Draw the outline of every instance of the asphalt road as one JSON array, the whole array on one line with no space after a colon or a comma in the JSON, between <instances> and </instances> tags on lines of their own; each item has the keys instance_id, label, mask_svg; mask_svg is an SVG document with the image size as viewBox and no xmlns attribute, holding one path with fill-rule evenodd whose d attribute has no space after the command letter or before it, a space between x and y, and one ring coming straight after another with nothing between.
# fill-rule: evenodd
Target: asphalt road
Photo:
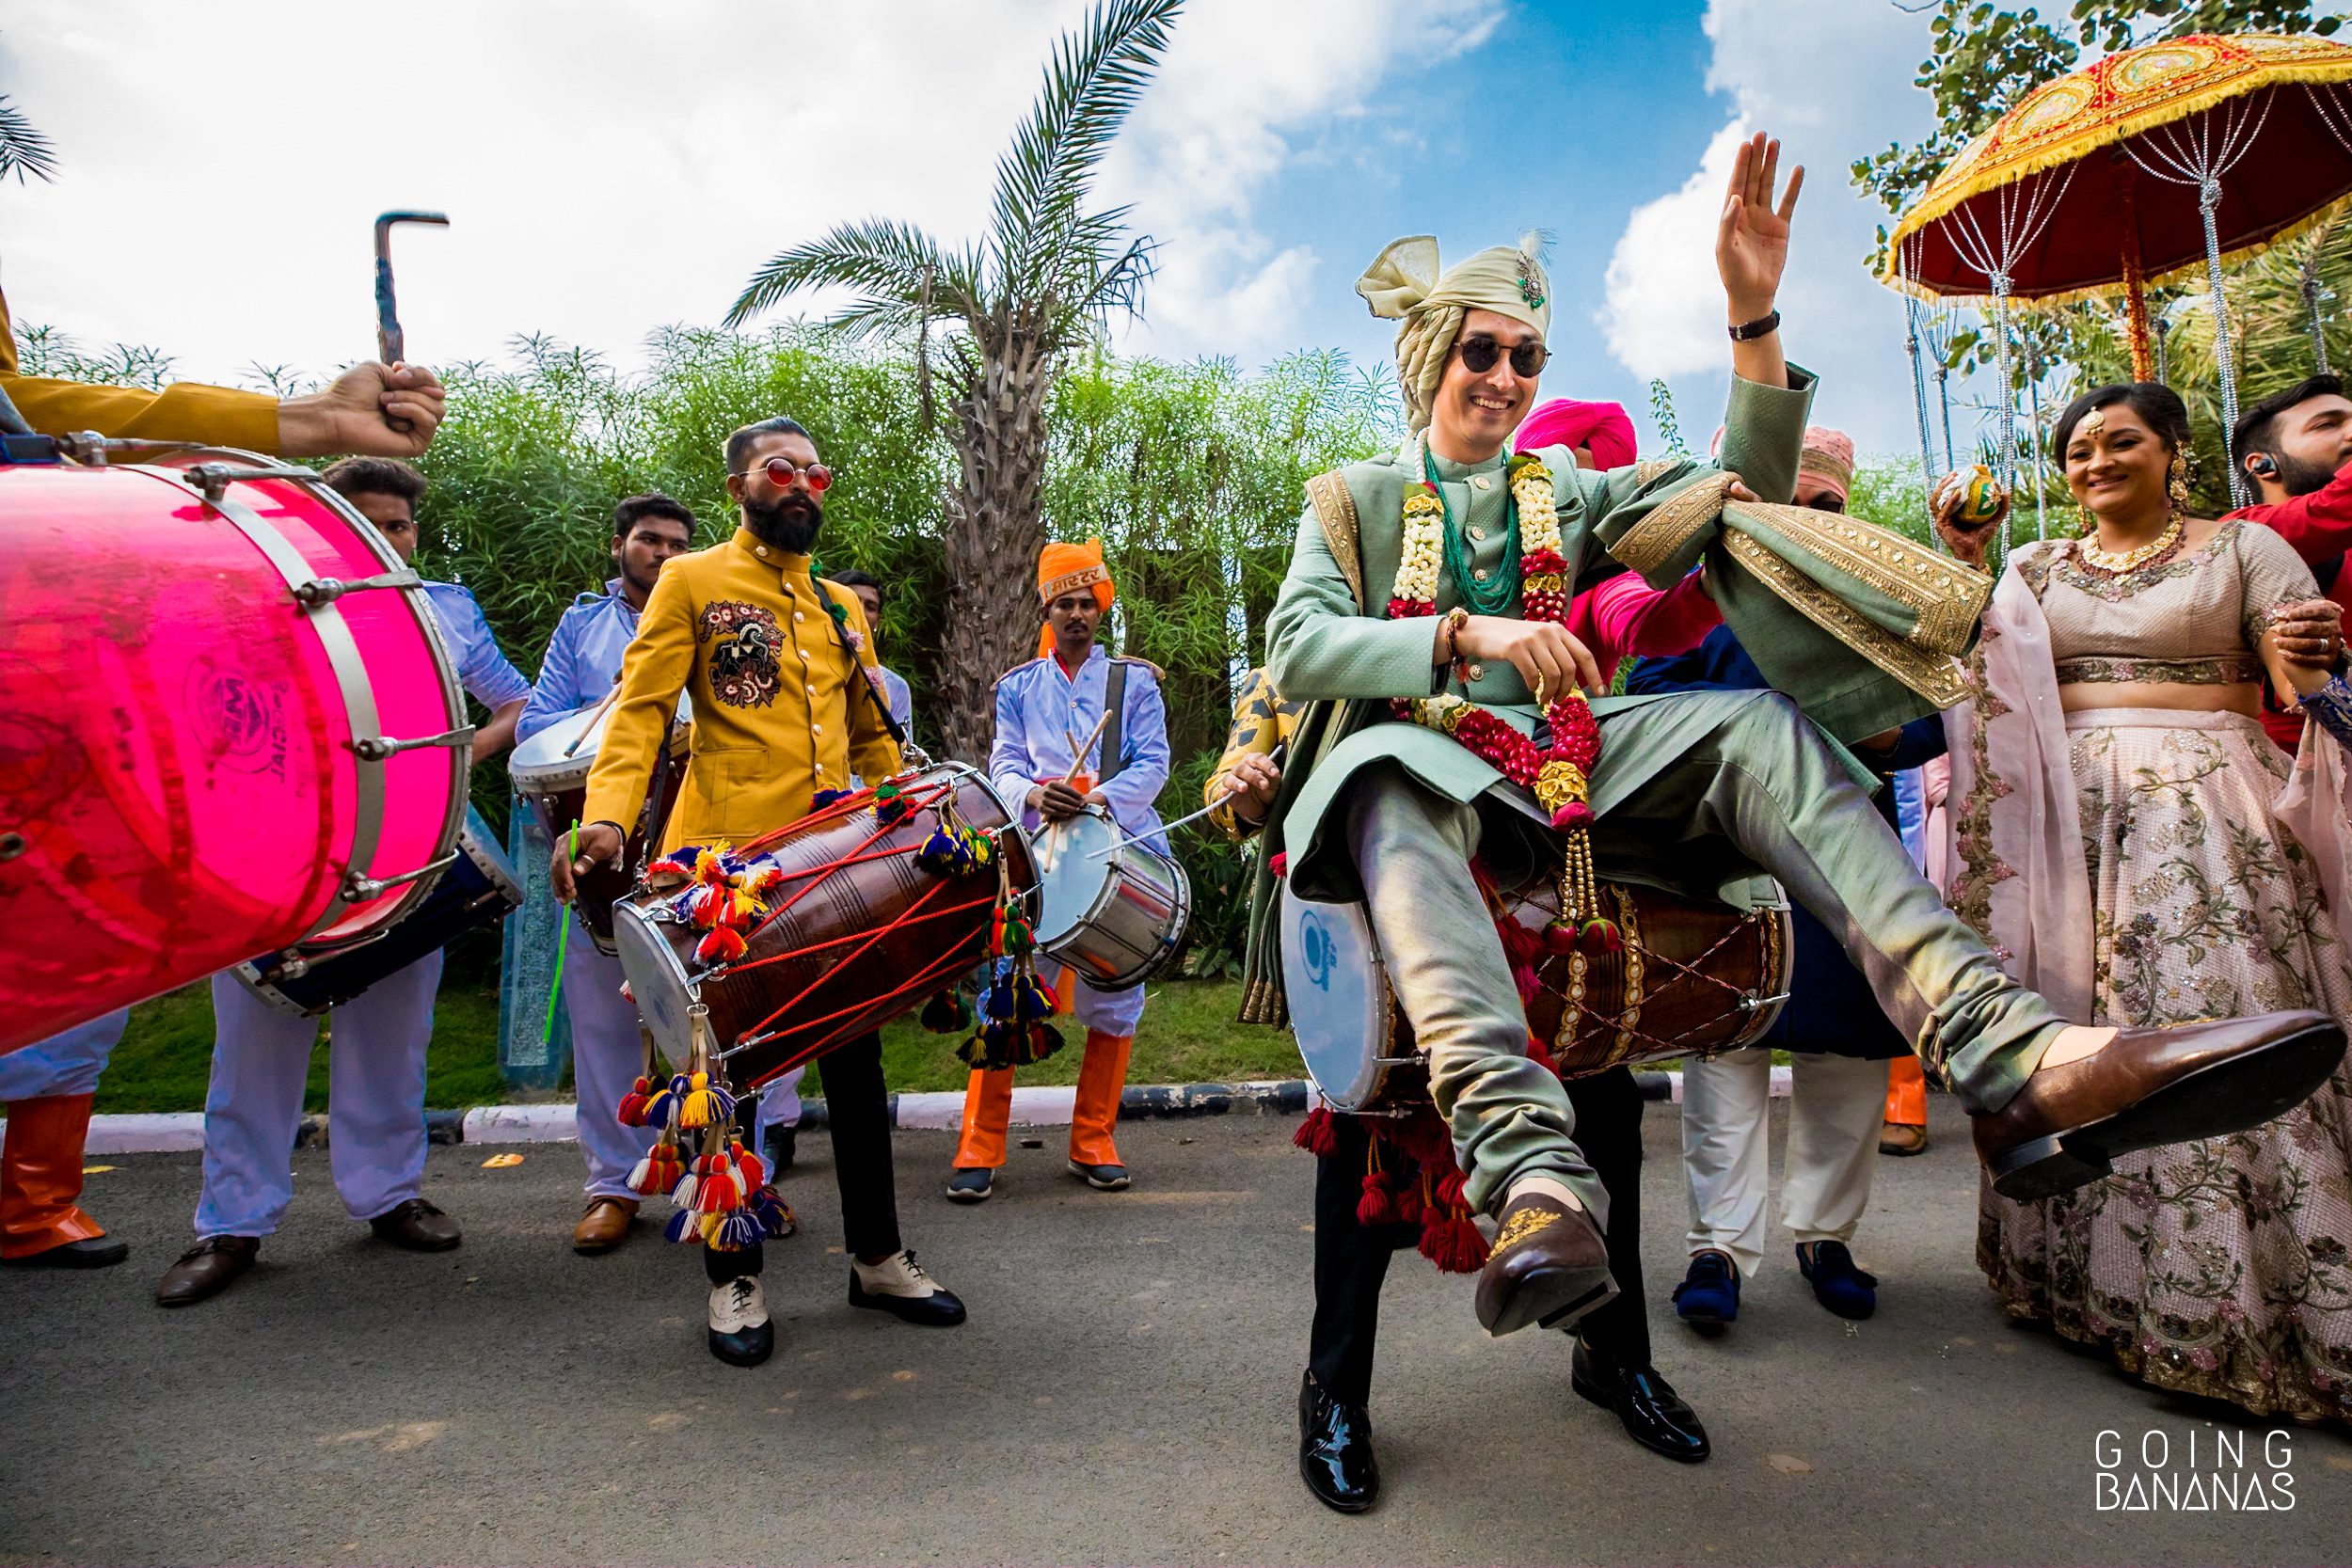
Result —
<instances>
[{"instance_id":1,"label":"asphalt road","mask_svg":"<svg viewBox=\"0 0 2352 1568\"><path fill-rule=\"evenodd\" d=\"M565 1244L580 1172L570 1146L534 1147L519 1167L483 1169L484 1147L435 1149L425 1190L466 1225L459 1251L423 1258L384 1248L342 1215L321 1153L299 1154L296 1205L252 1275L215 1302L168 1313L151 1305L153 1277L187 1240L195 1156L120 1157L90 1180L90 1206L135 1249L128 1266L85 1276L0 1270L0 1561L133 1562L2305 1562L2344 1560L2352 1532L2352 1444L2340 1432L2288 1429L2289 1513L2098 1512L2100 1432L2131 1451L2162 1432L2178 1477L2192 1435L2209 1471L2215 1433L2242 1433L2247 1463L2279 1501L2260 1424L2133 1386L2098 1360L2001 1319L1971 1264L1975 1182L1957 1113L1939 1098L1934 1152L1884 1163L1858 1253L1883 1279L1878 1317L1851 1327L1816 1307L1790 1265L1767 1268L1725 1338L1699 1341L1665 1307L1681 1219L1674 1107L1650 1107L1649 1282L1662 1370L1693 1400L1715 1438L1713 1462L1688 1469L1632 1448L1609 1416L1570 1395L1564 1338L1534 1331L1495 1342L1476 1328L1467 1287L1405 1257L1391 1276L1374 1410L1389 1490L1375 1513L1343 1519L1312 1503L1295 1476L1295 1398L1307 1325L1311 1160L1290 1148L1291 1119L1249 1117L1122 1128L1139 1186L1122 1196L1089 1194L1060 1173L1059 1131L1016 1157L993 1203L960 1211L938 1197L947 1134L898 1134L901 1208L911 1243L973 1309L964 1328L926 1332L848 1307L829 1154L819 1138L787 1182L803 1230L772 1249L767 1276L780 1349L763 1369L734 1370L705 1354L698 1263L647 1233L615 1256L580 1259Z\"/></svg>"}]
</instances>

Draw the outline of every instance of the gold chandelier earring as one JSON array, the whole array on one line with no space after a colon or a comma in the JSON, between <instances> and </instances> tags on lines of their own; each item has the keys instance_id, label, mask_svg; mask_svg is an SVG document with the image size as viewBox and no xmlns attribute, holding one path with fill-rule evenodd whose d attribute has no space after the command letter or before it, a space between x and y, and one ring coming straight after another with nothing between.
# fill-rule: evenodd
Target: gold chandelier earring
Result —
<instances>
[{"instance_id":1,"label":"gold chandelier earring","mask_svg":"<svg viewBox=\"0 0 2352 1568\"><path fill-rule=\"evenodd\" d=\"M2176 449L2170 460L2168 490L2172 508L2176 515L2185 512L2189 502L2190 470L2185 449Z\"/></svg>"}]
</instances>

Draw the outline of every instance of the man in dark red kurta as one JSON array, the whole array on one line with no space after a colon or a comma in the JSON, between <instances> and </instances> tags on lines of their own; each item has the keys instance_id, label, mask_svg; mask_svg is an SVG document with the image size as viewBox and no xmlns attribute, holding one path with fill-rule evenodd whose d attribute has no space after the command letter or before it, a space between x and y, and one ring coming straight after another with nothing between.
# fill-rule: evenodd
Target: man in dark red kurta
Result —
<instances>
[{"instance_id":1,"label":"man in dark red kurta","mask_svg":"<svg viewBox=\"0 0 2352 1568\"><path fill-rule=\"evenodd\" d=\"M2336 375L2317 374L2261 401L2242 415L2233 431L2233 450L2261 499L2228 515L2266 525L2280 534L2312 568L2322 591L2341 606L2346 604L2345 552L2352 547L2352 404ZM2274 740L2290 752L2298 747L2304 720L2299 711L2265 711L2262 721Z\"/></svg>"}]
</instances>

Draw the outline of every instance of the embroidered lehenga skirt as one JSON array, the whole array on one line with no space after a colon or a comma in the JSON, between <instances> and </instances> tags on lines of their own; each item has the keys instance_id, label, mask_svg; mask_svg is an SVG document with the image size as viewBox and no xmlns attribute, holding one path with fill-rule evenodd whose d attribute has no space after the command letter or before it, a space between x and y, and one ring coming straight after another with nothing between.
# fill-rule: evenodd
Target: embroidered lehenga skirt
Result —
<instances>
[{"instance_id":1,"label":"embroidered lehenga skirt","mask_svg":"<svg viewBox=\"0 0 2352 1568\"><path fill-rule=\"evenodd\" d=\"M2045 1320L2067 1338L2106 1348L2121 1367L2161 1387L2229 1401L2261 1416L2352 1418L2352 1083L2344 1068L2307 1102L2248 1133L2154 1149L2120 1160L2110 1177L2058 1197L2020 1205L1982 1191L1978 1259L2012 1317ZM2352 968L2307 854L2269 816L2291 765L2253 720L2232 714L2104 708L2067 715L2068 741L2093 895L2098 1022L2152 1027L2281 1008L2314 1007L2352 1020Z\"/></svg>"}]
</instances>

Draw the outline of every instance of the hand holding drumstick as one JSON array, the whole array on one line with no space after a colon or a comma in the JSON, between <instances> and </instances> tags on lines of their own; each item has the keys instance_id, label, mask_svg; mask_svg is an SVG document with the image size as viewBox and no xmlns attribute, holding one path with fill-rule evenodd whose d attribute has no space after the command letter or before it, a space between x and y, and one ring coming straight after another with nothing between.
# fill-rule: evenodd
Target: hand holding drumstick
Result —
<instances>
[{"instance_id":1,"label":"hand holding drumstick","mask_svg":"<svg viewBox=\"0 0 2352 1568\"><path fill-rule=\"evenodd\" d=\"M1073 747L1073 768L1063 779L1043 782L1033 787L1026 798L1027 808L1037 811L1043 822L1052 823L1067 820L1085 811L1090 801L1101 799L1099 791L1082 790L1077 786L1081 777L1087 773L1084 759L1099 738L1107 723L1109 715L1106 711L1084 743Z\"/></svg>"}]
</instances>

